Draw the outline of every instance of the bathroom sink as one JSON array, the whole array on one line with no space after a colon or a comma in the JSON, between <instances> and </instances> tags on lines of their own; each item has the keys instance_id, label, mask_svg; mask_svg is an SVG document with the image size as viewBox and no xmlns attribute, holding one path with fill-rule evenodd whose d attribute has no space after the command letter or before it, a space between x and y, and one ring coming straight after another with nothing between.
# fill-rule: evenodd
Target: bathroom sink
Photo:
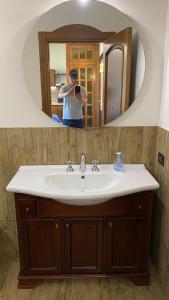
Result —
<instances>
[{"instance_id":1,"label":"bathroom sink","mask_svg":"<svg viewBox=\"0 0 169 300\"><path fill-rule=\"evenodd\" d=\"M21 166L16 174L9 183L6 189L11 192L28 194L53 199L59 202L71 205L92 205L105 202L113 198L141 191L152 190L158 189L159 185L150 173L146 170L145 166L141 164L135 165L125 165L124 170L120 172L114 170L112 165L108 164L99 166L99 172L91 172L92 165L86 165L86 170L84 174L80 172L78 164L73 166L74 170L73 172L66 172L67 165L59 165L51 166L53 165L39 166Z\"/></svg>"},{"instance_id":2,"label":"bathroom sink","mask_svg":"<svg viewBox=\"0 0 169 300\"><path fill-rule=\"evenodd\" d=\"M45 179L46 184L50 187L61 191L72 193L85 192L93 192L91 193L105 191L116 186L120 181L122 177L121 173L116 174L113 171L110 173L97 172L99 173L86 172L83 177L79 172L75 173L55 174L46 176Z\"/></svg>"}]
</instances>

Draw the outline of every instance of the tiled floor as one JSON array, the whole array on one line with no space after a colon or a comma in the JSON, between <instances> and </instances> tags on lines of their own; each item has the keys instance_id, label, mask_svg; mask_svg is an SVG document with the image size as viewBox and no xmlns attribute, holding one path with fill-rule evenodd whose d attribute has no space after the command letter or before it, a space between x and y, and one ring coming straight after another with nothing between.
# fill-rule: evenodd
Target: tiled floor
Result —
<instances>
[{"instance_id":1,"label":"tiled floor","mask_svg":"<svg viewBox=\"0 0 169 300\"><path fill-rule=\"evenodd\" d=\"M19 268L19 262L12 262L8 267L8 272L6 272L6 276L3 282L1 280L0 300L68 300L165 300L160 283L153 267L151 266L150 270L151 276L151 283L149 287L140 287L136 286L128 280L118 279L92 279L78 280L74 279L64 280L49 282L45 282L37 286L33 289L17 289L17 276Z\"/></svg>"}]
</instances>

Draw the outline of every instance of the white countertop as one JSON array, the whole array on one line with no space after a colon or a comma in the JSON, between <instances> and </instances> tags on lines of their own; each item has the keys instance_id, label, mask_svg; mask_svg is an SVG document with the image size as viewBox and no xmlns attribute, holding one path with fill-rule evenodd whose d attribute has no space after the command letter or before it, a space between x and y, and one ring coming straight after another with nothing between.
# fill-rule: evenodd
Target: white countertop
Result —
<instances>
[{"instance_id":1,"label":"white countertop","mask_svg":"<svg viewBox=\"0 0 169 300\"><path fill-rule=\"evenodd\" d=\"M81 178L81 173L79 169L79 165L73 165L74 172L66 172L67 165L55 165L21 166L6 188L7 191L27 194L49 198L54 199L60 202L72 205L91 205L101 203L116 197L143 191L151 190L155 190L159 188L159 184L142 164L133 164L125 165L123 171L115 171L112 164L98 166L101 170L98 172L91 172L92 165L86 165L85 177L84 182ZM83 188L81 185L82 182Z\"/></svg>"}]
</instances>

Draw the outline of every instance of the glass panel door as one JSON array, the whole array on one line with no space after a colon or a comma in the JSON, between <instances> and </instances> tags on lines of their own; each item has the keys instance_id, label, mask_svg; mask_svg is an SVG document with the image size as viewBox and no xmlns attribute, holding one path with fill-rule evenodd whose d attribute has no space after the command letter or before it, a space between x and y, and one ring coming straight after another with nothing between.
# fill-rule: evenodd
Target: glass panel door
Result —
<instances>
[{"instance_id":1,"label":"glass panel door","mask_svg":"<svg viewBox=\"0 0 169 300\"><path fill-rule=\"evenodd\" d=\"M68 74L70 69L74 68L78 70L78 84L86 88L87 104L83 108L83 115L84 123L85 127L98 127L98 112L97 108L98 104L99 84L99 60L98 62L99 54L99 43L91 43L89 44L67 44L67 72ZM73 55L69 55L70 52Z\"/></svg>"}]
</instances>

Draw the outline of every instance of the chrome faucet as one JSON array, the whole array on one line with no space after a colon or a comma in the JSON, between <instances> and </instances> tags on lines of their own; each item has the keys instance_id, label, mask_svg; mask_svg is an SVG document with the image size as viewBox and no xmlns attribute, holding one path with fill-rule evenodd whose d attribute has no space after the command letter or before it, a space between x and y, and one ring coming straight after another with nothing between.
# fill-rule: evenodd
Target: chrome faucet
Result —
<instances>
[{"instance_id":1,"label":"chrome faucet","mask_svg":"<svg viewBox=\"0 0 169 300\"><path fill-rule=\"evenodd\" d=\"M83 174L85 172L86 168L85 158L85 154L83 152L81 155L80 166L80 170Z\"/></svg>"}]
</instances>

